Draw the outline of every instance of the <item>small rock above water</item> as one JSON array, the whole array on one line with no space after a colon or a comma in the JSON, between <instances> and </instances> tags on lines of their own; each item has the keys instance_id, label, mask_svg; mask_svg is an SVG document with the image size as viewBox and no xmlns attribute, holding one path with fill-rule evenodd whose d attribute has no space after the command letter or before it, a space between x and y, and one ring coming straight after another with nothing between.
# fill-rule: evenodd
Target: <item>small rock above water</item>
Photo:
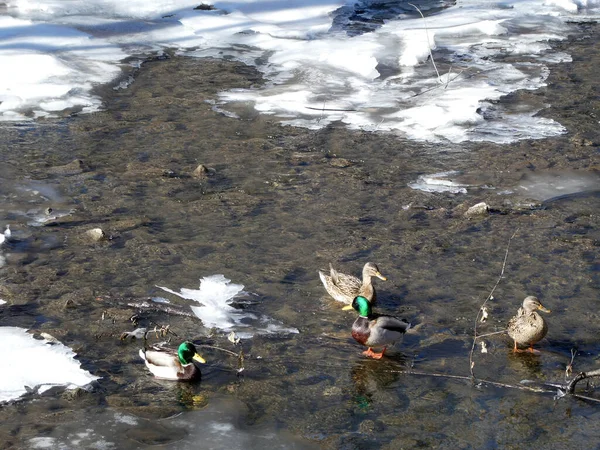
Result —
<instances>
[{"instance_id":1,"label":"small rock above water","mask_svg":"<svg viewBox=\"0 0 600 450\"><path fill-rule=\"evenodd\" d=\"M205 166L205 165L201 164L197 166L197 168L193 171L192 175L195 179L196 178L200 179L208 177L210 173L209 169Z\"/></svg>"},{"instance_id":2,"label":"small rock above water","mask_svg":"<svg viewBox=\"0 0 600 450\"><path fill-rule=\"evenodd\" d=\"M87 231L86 231L85 235L93 242L98 242L106 239L106 235L104 231L100 228L95 228Z\"/></svg>"},{"instance_id":3,"label":"small rock above water","mask_svg":"<svg viewBox=\"0 0 600 450\"><path fill-rule=\"evenodd\" d=\"M478 216L487 215L489 211L489 207L486 202L481 202L479 203L474 205L469 208L468 209L464 214L465 217L470 218Z\"/></svg>"}]
</instances>

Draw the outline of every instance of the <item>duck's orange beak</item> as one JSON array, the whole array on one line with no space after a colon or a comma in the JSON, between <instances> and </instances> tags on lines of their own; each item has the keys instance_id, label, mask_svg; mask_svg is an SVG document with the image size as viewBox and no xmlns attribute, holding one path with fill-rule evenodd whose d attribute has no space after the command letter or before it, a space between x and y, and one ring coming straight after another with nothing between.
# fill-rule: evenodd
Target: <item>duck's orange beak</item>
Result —
<instances>
[{"instance_id":1,"label":"duck's orange beak","mask_svg":"<svg viewBox=\"0 0 600 450\"><path fill-rule=\"evenodd\" d=\"M384 281L385 281L388 279L379 272L377 272L376 275L378 278Z\"/></svg>"},{"instance_id":2,"label":"duck's orange beak","mask_svg":"<svg viewBox=\"0 0 600 450\"><path fill-rule=\"evenodd\" d=\"M538 307L538 309L542 311L547 313L551 313L552 311L549 309L540 304Z\"/></svg>"}]
</instances>

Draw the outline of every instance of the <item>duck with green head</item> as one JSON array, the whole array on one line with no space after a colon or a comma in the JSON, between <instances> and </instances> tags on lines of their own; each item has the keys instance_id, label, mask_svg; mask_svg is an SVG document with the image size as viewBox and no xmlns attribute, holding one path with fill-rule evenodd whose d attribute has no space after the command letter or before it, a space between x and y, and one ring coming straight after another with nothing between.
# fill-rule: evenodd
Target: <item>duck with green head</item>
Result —
<instances>
[{"instance_id":1,"label":"duck with green head","mask_svg":"<svg viewBox=\"0 0 600 450\"><path fill-rule=\"evenodd\" d=\"M197 379L201 377L201 373L194 363L194 361L202 363L207 362L197 352L196 347L189 340L181 343L177 350L154 346L149 349L140 349L139 353L141 358L145 361L146 366L155 377L160 379L171 380L189 381Z\"/></svg>"},{"instance_id":2,"label":"duck with green head","mask_svg":"<svg viewBox=\"0 0 600 450\"><path fill-rule=\"evenodd\" d=\"M375 359L381 359L387 347L402 339L403 336L412 325L400 319L393 316L373 313L370 302L363 296L357 296L353 301L352 306L359 314L352 327L352 337L359 343L368 347L362 354ZM384 347L380 353L373 352L373 347Z\"/></svg>"}]
</instances>

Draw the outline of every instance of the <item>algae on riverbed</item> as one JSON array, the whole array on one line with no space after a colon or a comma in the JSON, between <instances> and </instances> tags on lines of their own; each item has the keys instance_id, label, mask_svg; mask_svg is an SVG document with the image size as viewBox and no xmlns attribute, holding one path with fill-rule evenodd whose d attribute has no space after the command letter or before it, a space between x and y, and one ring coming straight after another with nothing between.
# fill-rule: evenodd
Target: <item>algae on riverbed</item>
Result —
<instances>
[{"instance_id":1,"label":"algae on riverbed","mask_svg":"<svg viewBox=\"0 0 600 450\"><path fill-rule=\"evenodd\" d=\"M477 143L442 146L410 142L391 135L350 131L334 125L318 132L279 126L274 117L256 115L250 105L237 105L238 120L214 111L210 102L221 89L259 82L259 75L239 63L179 58L145 63L128 91L106 92L106 112L0 129L3 141L1 170L4 220L10 223L15 239L2 249L8 265L2 269L2 297L10 303L0 307L1 324L22 326L50 333L79 354L84 368L101 377L97 390L77 396L53 394L0 408L0 435L5 447L31 447L30 439L54 435L74 420L115 411L159 420L162 411L168 415L234 399L249 408L238 420L250 426L268 423L271 431L289 430L324 448L400 448L404 447L475 448L516 447L581 448L597 437L597 407L520 392L397 373L407 368L466 376L475 315L500 273L507 241L515 233L503 278L489 304L490 318L481 330L500 330L526 294L536 295L553 310L541 356L511 355L509 339L488 338L488 354L475 354L478 376L512 384L524 379L562 379L573 348L577 349L576 370L596 367L599 217L600 196L597 186L548 202L522 194L523 180L550 173L578 174L593 180L598 174L598 97L595 71L600 60L597 25L587 24L587 37L556 44L569 48L574 63L554 67L546 89L518 94L541 97L552 107L542 112L568 127L566 136L504 145ZM155 285L194 286L201 277L220 273L258 295L254 309L301 331L298 335L258 336L241 342L246 357L243 377L236 376L237 361L215 350L204 356L210 361L200 385L185 386L158 382L148 376L137 353L140 342L118 340L121 332L134 330L133 315L141 325L166 324L179 335L231 349L225 335L206 331L197 319L128 308L126 299L161 295ZM357 274L366 260L375 261L390 280L378 286L379 308L409 319L420 328L380 362L365 360L350 335L353 313L344 313L323 291L316 272L330 263ZM411 189L408 185L421 175L455 170L469 179L467 194L437 194ZM489 214L466 219L464 211L483 200L490 206ZM95 243L79 239L88 229L101 228L109 238ZM65 215L31 225L48 207ZM138 448L139 439L118 438L118 448ZM200 163L210 169L210 177L192 176ZM188 305L172 296L174 304Z\"/></svg>"}]
</instances>

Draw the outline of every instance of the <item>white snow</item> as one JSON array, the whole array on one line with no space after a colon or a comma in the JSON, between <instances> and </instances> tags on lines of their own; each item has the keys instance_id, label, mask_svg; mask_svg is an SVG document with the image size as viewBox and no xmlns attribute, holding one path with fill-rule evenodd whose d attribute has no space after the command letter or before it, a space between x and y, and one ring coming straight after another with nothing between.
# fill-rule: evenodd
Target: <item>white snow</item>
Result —
<instances>
[{"instance_id":1,"label":"white snow","mask_svg":"<svg viewBox=\"0 0 600 450\"><path fill-rule=\"evenodd\" d=\"M3 402L16 399L27 392L27 388L36 390L41 393L53 386L59 385L72 388L85 386L99 378L80 368L80 364L75 358L76 354L69 348L60 343L51 344L46 340L37 340L23 328L15 327L0 327L0 374L0 402Z\"/></svg>"},{"instance_id":2,"label":"white snow","mask_svg":"<svg viewBox=\"0 0 600 450\"><path fill-rule=\"evenodd\" d=\"M172 47L189 56L232 58L257 67L267 79L266 87L222 92L219 98L219 110L227 111L228 102L247 102L261 112L276 115L286 124L317 129L339 120L352 129L394 132L413 139L432 141L486 140L503 143L520 139L549 137L565 131L560 124L535 115L541 106L525 105L518 113L500 110L493 116L483 114L498 98L520 89L537 89L545 84L549 65L569 61L569 55L553 51L549 41L564 39L573 28L567 21L599 18L600 0L512 0L501 2L462 0L423 19L416 11L398 16L370 32L349 36L335 19L355 2L339 0L229 0L210 2L215 10L194 10L199 0L6 0L6 14L0 16L0 66L9 69L0 71L0 120L27 120L51 116L65 110L92 112L102 108L101 100L91 92L96 85L113 82L122 89L131 82L115 82L127 57L137 58L128 65L139 65L139 60ZM429 59L430 47L436 61L439 77Z\"/></svg>"}]
</instances>

